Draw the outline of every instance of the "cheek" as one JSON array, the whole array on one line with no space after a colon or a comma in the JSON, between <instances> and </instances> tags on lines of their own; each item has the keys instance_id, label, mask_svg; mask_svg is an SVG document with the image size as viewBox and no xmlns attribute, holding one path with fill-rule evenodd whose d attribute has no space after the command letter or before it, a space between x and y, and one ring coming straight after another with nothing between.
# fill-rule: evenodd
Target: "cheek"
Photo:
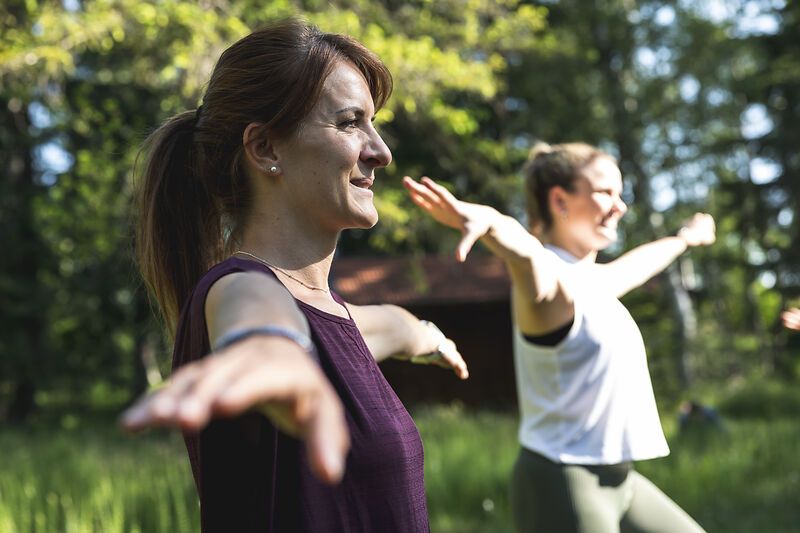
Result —
<instances>
[{"instance_id":1,"label":"cheek","mask_svg":"<svg viewBox=\"0 0 800 533\"><path fill-rule=\"evenodd\" d=\"M335 161L342 166L352 166L359 159L360 151L360 144L356 138L341 138L327 146L327 159L332 163Z\"/></svg>"},{"instance_id":2,"label":"cheek","mask_svg":"<svg viewBox=\"0 0 800 533\"><path fill-rule=\"evenodd\" d=\"M596 198L594 203L597 210L604 214L610 211L613 207L613 202L611 198L604 195Z\"/></svg>"}]
</instances>

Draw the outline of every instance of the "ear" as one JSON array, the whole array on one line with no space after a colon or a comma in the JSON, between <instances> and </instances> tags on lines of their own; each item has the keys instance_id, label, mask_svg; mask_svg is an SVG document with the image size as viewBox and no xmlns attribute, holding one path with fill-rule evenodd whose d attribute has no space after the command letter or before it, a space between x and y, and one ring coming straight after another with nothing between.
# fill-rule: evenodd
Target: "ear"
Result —
<instances>
[{"instance_id":1,"label":"ear","mask_svg":"<svg viewBox=\"0 0 800 533\"><path fill-rule=\"evenodd\" d=\"M280 166L271 141L267 134L267 127L262 123L252 122L244 130L242 142L248 160L251 166L259 172L269 175L276 175L281 173Z\"/></svg>"},{"instance_id":2,"label":"ear","mask_svg":"<svg viewBox=\"0 0 800 533\"><path fill-rule=\"evenodd\" d=\"M548 203L552 217L552 221L558 218L563 218L567 215L568 195L567 191L562 186L553 186L548 193Z\"/></svg>"}]
</instances>

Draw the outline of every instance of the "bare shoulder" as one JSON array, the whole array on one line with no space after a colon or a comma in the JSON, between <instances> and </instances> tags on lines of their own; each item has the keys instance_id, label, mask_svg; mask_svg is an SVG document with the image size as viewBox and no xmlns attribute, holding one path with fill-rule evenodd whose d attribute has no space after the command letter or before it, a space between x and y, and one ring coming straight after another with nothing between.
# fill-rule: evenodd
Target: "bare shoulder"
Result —
<instances>
[{"instance_id":1,"label":"bare shoulder","mask_svg":"<svg viewBox=\"0 0 800 533\"><path fill-rule=\"evenodd\" d=\"M209 333L212 338L232 327L258 325L273 323L296 327L307 334L308 327L305 319L289 291L274 278L265 273L250 271L229 274L219 279L210 289L205 304L205 312Z\"/></svg>"},{"instance_id":2,"label":"bare shoulder","mask_svg":"<svg viewBox=\"0 0 800 533\"><path fill-rule=\"evenodd\" d=\"M214 305L227 298L257 298L263 296L273 296L277 293L287 293L286 289L274 278L264 273L256 271L244 271L231 273L221 277L210 287L205 305Z\"/></svg>"}]
</instances>

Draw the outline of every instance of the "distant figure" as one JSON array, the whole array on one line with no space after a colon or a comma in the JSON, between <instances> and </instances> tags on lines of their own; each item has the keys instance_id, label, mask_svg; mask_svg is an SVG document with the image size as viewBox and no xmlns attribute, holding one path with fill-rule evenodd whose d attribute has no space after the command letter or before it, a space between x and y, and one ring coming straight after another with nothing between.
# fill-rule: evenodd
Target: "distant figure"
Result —
<instances>
[{"instance_id":1,"label":"distant figure","mask_svg":"<svg viewBox=\"0 0 800 533\"><path fill-rule=\"evenodd\" d=\"M678 417L679 427L681 431L687 431L693 428L700 428L702 429L711 428L722 431L724 430L722 419L718 411L714 408L703 404L695 400L685 400L680 403Z\"/></svg>"},{"instance_id":2,"label":"distant figure","mask_svg":"<svg viewBox=\"0 0 800 533\"><path fill-rule=\"evenodd\" d=\"M788 309L781 314L782 319L784 327L788 328L788 329L800 331L800 309L794 307Z\"/></svg>"},{"instance_id":3,"label":"distant figure","mask_svg":"<svg viewBox=\"0 0 800 533\"><path fill-rule=\"evenodd\" d=\"M633 461L665 456L669 453L659 419L647 365L645 349L639 329L618 298L654 276L690 247L706 245L716 240L712 216L696 213L677 234L637 247L608 264L595 264L597 253L617 239L617 224L627 209L621 198L622 177L614 157L583 142L549 146L541 143L533 148L526 177L530 229L488 206L460 201L434 180L403 180L414 201L440 222L463 232L456 254L463 261L477 238L505 262L511 278L516 377L521 416L519 435L522 447L514 469L511 486L513 522L519 532L595 533L642 532L696 533L704 531L693 519L633 467Z\"/></svg>"}]
</instances>

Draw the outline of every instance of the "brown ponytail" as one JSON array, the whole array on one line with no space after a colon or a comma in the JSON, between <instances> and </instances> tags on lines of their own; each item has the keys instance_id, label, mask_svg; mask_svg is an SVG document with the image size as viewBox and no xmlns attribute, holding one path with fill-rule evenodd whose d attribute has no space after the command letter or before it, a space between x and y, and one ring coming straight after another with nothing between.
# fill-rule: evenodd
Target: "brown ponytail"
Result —
<instances>
[{"instance_id":1,"label":"brown ponytail","mask_svg":"<svg viewBox=\"0 0 800 533\"><path fill-rule=\"evenodd\" d=\"M599 157L604 156L613 158L610 154L588 144L579 142L552 145L542 142L537 142L531 149L525 169L527 205L531 231L538 236L550 228L553 222L553 216L549 204L549 191L554 187L559 186L568 191L574 191L575 182L581 169Z\"/></svg>"},{"instance_id":2,"label":"brown ponytail","mask_svg":"<svg viewBox=\"0 0 800 533\"><path fill-rule=\"evenodd\" d=\"M292 135L317 101L325 79L337 61L346 60L355 65L365 77L377 111L386 103L393 89L390 72L374 54L352 38L342 35L325 33L296 19L289 19L274 23L243 38L224 51L214 68L200 109L179 114L170 119L147 139L142 150L146 157L140 185L136 234L138 262L143 278L157 300L170 332L174 333L181 308L196 284L208 269L225 258L236 243L249 206L250 191L242 166L244 129L252 122L262 122L271 136L281 138Z\"/></svg>"}]
</instances>

